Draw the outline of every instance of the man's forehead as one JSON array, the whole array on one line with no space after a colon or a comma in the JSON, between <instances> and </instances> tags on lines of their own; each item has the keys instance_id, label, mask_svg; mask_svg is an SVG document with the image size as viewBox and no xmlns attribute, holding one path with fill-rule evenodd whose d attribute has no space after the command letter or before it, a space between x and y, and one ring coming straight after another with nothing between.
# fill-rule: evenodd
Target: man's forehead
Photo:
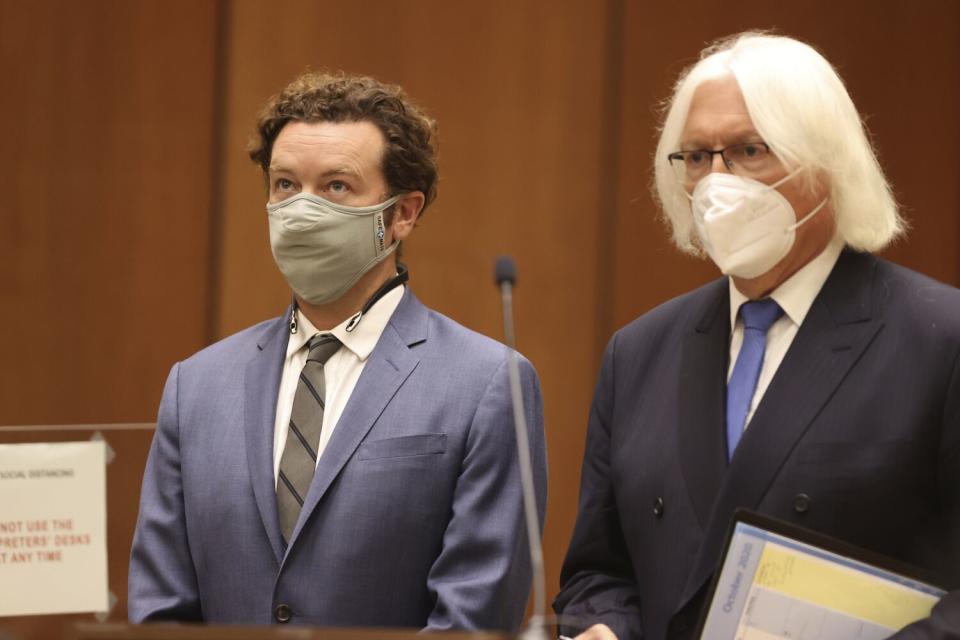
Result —
<instances>
[{"instance_id":1,"label":"man's forehead","mask_svg":"<svg viewBox=\"0 0 960 640\"><path fill-rule=\"evenodd\" d=\"M292 121L283 127L274 142L270 165L270 171L292 170L296 166L300 166L307 159L324 162L323 172L333 174L357 173L358 166L372 163L379 165L385 146L383 135L373 123L366 121L334 122L324 121L318 122Z\"/></svg>"},{"instance_id":2,"label":"man's forehead","mask_svg":"<svg viewBox=\"0 0 960 640\"><path fill-rule=\"evenodd\" d=\"M345 148L381 150L385 144L384 136L378 127L370 121L346 121L342 122L324 121L298 121L290 121L282 128L275 140L275 146L318 145L341 145Z\"/></svg>"},{"instance_id":3,"label":"man's forehead","mask_svg":"<svg viewBox=\"0 0 960 640\"><path fill-rule=\"evenodd\" d=\"M682 134L682 140L685 144L696 143L713 143L718 141L728 144L756 138L758 134L749 113L740 88L732 73L706 79L697 86L693 94Z\"/></svg>"},{"instance_id":4,"label":"man's forehead","mask_svg":"<svg viewBox=\"0 0 960 640\"><path fill-rule=\"evenodd\" d=\"M681 137L682 144L686 147L708 148L717 143L725 145L737 144L743 142L761 141L761 137L751 122L744 122L737 124L725 122L721 120L715 120L708 122L701 122L685 128Z\"/></svg>"}]
</instances>

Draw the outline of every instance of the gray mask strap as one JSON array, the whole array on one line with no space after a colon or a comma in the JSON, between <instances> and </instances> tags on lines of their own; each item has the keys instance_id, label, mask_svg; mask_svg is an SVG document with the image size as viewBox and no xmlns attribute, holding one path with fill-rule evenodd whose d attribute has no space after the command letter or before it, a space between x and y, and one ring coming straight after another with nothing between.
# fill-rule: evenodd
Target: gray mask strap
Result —
<instances>
[{"instance_id":1,"label":"gray mask strap","mask_svg":"<svg viewBox=\"0 0 960 640\"><path fill-rule=\"evenodd\" d=\"M298 304L295 297L293 297L292 306L291 316L290 320L289 327L290 334L296 334L298 331L298 325L297 314L299 309Z\"/></svg>"},{"instance_id":2,"label":"gray mask strap","mask_svg":"<svg viewBox=\"0 0 960 640\"><path fill-rule=\"evenodd\" d=\"M409 272L406 266L398 262L397 265L398 274L393 278L385 283L369 298L360 311L351 318L345 329L348 332L352 332L359 323L362 318L379 300L396 287L405 284L409 279Z\"/></svg>"}]
</instances>

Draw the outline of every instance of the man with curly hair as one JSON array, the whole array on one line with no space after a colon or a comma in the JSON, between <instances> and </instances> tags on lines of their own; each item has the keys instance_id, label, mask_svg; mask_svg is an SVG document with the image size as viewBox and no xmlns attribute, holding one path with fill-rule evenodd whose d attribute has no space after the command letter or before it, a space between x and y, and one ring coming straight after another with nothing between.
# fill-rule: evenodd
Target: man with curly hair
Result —
<instances>
[{"instance_id":1,"label":"man with curly hair","mask_svg":"<svg viewBox=\"0 0 960 640\"><path fill-rule=\"evenodd\" d=\"M140 511L130 564L129 611L133 622L164 620L259 624L295 623L325 626L408 627L431 629L515 629L521 622L530 582L504 347L421 305L407 285L408 271L397 262L398 248L436 195L435 124L400 90L367 77L314 73L301 76L271 100L261 114L249 155L262 168L267 188L267 217L273 254L294 295L286 314L238 333L175 365L167 382L143 484ZM526 397L541 522L545 508L546 474L539 381L531 364L521 358L521 381Z\"/></svg>"}]
</instances>

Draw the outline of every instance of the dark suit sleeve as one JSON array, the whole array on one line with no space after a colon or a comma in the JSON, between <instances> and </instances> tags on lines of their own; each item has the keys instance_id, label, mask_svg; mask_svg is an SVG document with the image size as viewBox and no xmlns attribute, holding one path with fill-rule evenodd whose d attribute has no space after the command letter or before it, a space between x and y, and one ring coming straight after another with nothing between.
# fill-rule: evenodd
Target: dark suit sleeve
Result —
<instances>
[{"instance_id":1,"label":"dark suit sleeve","mask_svg":"<svg viewBox=\"0 0 960 640\"><path fill-rule=\"evenodd\" d=\"M168 377L160 407L157 427L149 455L141 492L140 510L132 548L128 584L128 614L130 621L136 623L159 620L196 621L202 620L196 576L188 545L180 467L180 444L178 402L179 365L175 365Z\"/></svg>"},{"instance_id":2,"label":"dark suit sleeve","mask_svg":"<svg viewBox=\"0 0 960 640\"><path fill-rule=\"evenodd\" d=\"M945 524L943 569L949 582L947 586L956 590L944 597L934 608L931 616L907 627L891 637L896 640L960 640L960 357L955 363L946 401L938 467L938 479Z\"/></svg>"},{"instance_id":3,"label":"dark suit sleeve","mask_svg":"<svg viewBox=\"0 0 960 640\"><path fill-rule=\"evenodd\" d=\"M517 629L522 621L530 587L531 573L507 365L503 364L495 371L479 401L471 424L461 468L454 493L451 517L443 538L443 549L429 571L427 586L436 602L426 625L429 630L467 629ZM520 370L539 519L542 528L546 502L546 458L540 388L536 372L529 362L520 357Z\"/></svg>"},{"instance_id":4,"label":"dark suit sleeve","mask_svg":"<svg viewBox=\"0 0 960 640\"><path fill-rule=\"evenodd\" d=\"M571 621L560 626L571 636L596 622L606 624L623 640L640 637L640 607L631 560L623 535L610 472L610 456L614 383L615 336L605 354L591 409L582 472L578 514L571 543L561 571L561 590L553 605L556 613L580 620L578 624Z\"/></svg>"}]
</instances>

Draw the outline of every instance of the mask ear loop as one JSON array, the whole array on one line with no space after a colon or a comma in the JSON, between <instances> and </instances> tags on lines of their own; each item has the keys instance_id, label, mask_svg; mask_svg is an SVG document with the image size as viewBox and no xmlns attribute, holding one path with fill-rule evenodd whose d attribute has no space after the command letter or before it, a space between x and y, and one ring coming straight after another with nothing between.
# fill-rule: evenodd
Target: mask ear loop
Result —
<instances>
[{"instance_id":1,"label":"mask ear loop","mask_svg":"<svg viewBox=\"0 0 960 640\"><path fill-rule=\"evenodd\" d=\"M792 232L805 223L810 219L824 207L828 203L829 198L824 198L824 200L818 205L809 213L800 220L792 225L788 226L785 230L786 233Z\"/></svg>"},{"instance_id":2,"label":"mask ear loop","mask_svg":"<svg viewBox=\"0 0 960 640\"><path fill-rule=\"evenodd\" d=\"M361 319L372 307L377 301L396 287L405 284L409 279L409 269L403 264L399 262L397 266L398 274L379 288L364 305L362 309L353 316L348 323L345 329L348 332L352 332L356 327ZM297 315L299 308L295 296L292 303L291 320L290 318L289 330L291 334L296 334L299 328Z\"/></svg>"},{"instance_id":3,"label":"mask ear loop","mask_svg":"<svg viewBox=\"0 0 960 640\"><path fill-rule=\"evenodd\" d=\"M803 167L799 167L793 171L774 183L770 185L766 185L768 189L774 189L780 186L799 174L803 169Z\"/></svg>"},{"instance_id":4,"label":"mask ear loop","mask_svg":"<svg viewBox=\"0 0 960 640\"><path fill-rule=\"evenodd\" d=\"M356 327L367 312L371 309L373 305L389 292L396 287L405 284L409 279L409 272L406 266L399 262L397 268L398 274L379 288L364 305L361 310L354 315L348 323L345 329L346 332L352 332Z\"/></svg>"}]
</instances>

